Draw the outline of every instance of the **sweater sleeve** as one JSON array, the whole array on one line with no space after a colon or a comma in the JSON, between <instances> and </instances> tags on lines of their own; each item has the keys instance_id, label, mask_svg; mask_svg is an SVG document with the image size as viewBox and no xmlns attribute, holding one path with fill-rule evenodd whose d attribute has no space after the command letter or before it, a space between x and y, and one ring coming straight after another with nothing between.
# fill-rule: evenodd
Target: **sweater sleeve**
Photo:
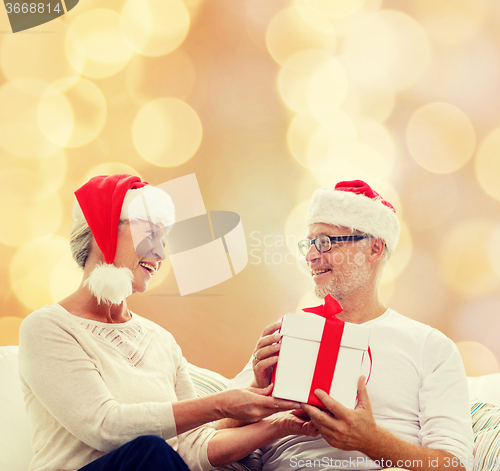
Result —
<instances>
[{"instance_id":1,"label":"sweater sleeve","mask_svg":"<svg viewBox=\"0 0 500 471\"><path fill-rule=\"evenodd\" d=\"M472 469L473 441L467 379L461 358L455 344L440 332L432 329L427 338L424 347L422 361L422 386L419 393L420 415L420 426L419 439L423 446L446 451L454 455L468 470Z\"/></svg>"},{"instance_id":2,"label":"sweater sleeve","mask_svg":"<svg viewBox=\"0 0 500 471\"><path fill-rule=\"evenodd\" d=\"M187 464L191 471L209 471L214 468L209 461L208 456L208 444L210 440L216 433L214 429L206 424L181 434L177 437L178 443L177 451ZM182 355L181 349L177 345L180 366L177 371L176 390L176 394L179 401L182 400L196 397L196 393L190 376L188 370L187 360Z\"/></svg>"},{"instance_id":3,"label":"sweater sleeve","mask_svg":"<svg viewBox=\"0 0 500 471\"><path fill-rule=\"evenodd\" d=\"M46 316L29 315L23 322L20 331L19 370L24 389L30 391L27 401L28 408L34 400L42 405L36 408L35 426L43 427L51 424L46 422L51 416L79 440L91 447L102 452L109 452L141 435L152 434L167 439L176 435L176 428L171 403L150 402L127 404L117 403L103 380L94 360L89 356L78 342L71 328L65 328Z\"/></svg>"}]
</instances>

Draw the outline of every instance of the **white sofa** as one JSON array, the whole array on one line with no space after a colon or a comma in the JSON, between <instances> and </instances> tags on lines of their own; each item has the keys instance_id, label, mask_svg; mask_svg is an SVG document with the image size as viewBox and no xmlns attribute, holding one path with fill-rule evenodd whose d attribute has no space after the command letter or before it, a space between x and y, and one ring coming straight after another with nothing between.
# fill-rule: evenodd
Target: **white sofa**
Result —
<instances>
[{"instance_id":1,"label":"white sofa","mask_svg":"<svg viewBox=\"0 0 500 471\"><path fill-rule=\"evenodd\" d=\"M24 406L18 373L17 354L18 350L17 346L0 347L0 471L27 471L33 453L31 447L30 428ZM486 376L469 378L469 390L471 397L471 407L476 445L476 456L481 458L474 467L475 470L500 470L500 405L500 373ZM190 372L198 395L203 395L224 390L228 380L217 373L190 365ZM232 469L243 469L243 467L235 467ZM495 443L494 447L490 447L490 443Z\"/></svg>"}]
</instances>

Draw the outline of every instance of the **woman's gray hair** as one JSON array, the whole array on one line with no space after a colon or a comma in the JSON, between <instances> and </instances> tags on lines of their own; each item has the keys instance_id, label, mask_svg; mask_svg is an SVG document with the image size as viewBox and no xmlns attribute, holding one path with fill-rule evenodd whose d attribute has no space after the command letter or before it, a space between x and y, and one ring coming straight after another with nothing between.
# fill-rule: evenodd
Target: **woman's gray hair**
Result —
<instances>
[{"instance_id":1,"label":"woman's gray hair","mask_svg":"<svg viewBox=\"0 0 500 471\"><path fill-rule=\"evenodd\" d=\"M72 256L80 268L84 269L88 256L90 252L93 238L93 236L87 221L83 218L77 218L74 222L70 235L70 248ZM121 218L119 221L119 230L125 224L129 223L128 219Z\"/></svg>"},{"instance_id":2,"label":"woman's gray hair","mask_svg":"<svg viewBox=\"0 0 500 471\"><path fill-rule=\"evenodd\" d=\"M90 229L85 219L83 218L78 218L74 223L70 235L70 248L73 259L75 260L80 268L84 269L91 247L93 237Z\"/></svg>"}]
</instances>

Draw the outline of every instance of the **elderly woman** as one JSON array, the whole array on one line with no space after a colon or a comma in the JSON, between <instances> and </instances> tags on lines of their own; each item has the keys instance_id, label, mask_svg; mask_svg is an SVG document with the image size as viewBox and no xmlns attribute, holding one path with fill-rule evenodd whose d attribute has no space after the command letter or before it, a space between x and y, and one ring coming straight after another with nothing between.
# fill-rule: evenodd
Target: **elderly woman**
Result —
<instances>
[{"instance_id":1,"label":"elderly woman","mask_svg":"<svg viewBox=\"0 0 500 471\"><path fill-rule=\"evenodd\" d=\"M174 208L168 194L129 175L93 177L75 193L77 200L74 211L75 222L70 239L72 255L83 270L83 281L75 293L58 303L39 309L25 319L20 330L20 372L27 410L33 427L33 446L35 454L29 471L84 470L135 471L188 470L206 470L235 461L271 440L291 434L316 434L315 426L289 411L269 417L276 412L299 408L299 404L269 397L270 390L235 389L197 399L187 368L187 363L171 334L159 326L129 311L125 298L135 292L144 292L165 257L163 232L174 223ZM205 424L222 418L230 418L253 423L243 427L217 431Z\"/></svg>"}]
</instances>

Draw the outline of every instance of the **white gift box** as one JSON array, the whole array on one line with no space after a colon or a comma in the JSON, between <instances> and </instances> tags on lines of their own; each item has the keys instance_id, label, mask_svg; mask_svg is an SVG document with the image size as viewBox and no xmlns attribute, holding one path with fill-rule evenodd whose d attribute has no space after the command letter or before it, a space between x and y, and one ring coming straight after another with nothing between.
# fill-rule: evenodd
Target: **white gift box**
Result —
<instances>
[{"instance_id":1,"label":"white gift box","mask_svg":"<svg viewBox=\"0 0 500 471\"><path fill-rule=\"evenodd\" d=\"M273 396L304 403L308 402L309 396L317 359L326 319L322 317L289 313L285 315L281 329L282 336L278 362L276 368L274 382ZM354 409L356 404L357 386L364 355L368 348L370 329L364 326L345 322L330 389L328 394L349 409Z\"/></svg>"}]
</instances>

